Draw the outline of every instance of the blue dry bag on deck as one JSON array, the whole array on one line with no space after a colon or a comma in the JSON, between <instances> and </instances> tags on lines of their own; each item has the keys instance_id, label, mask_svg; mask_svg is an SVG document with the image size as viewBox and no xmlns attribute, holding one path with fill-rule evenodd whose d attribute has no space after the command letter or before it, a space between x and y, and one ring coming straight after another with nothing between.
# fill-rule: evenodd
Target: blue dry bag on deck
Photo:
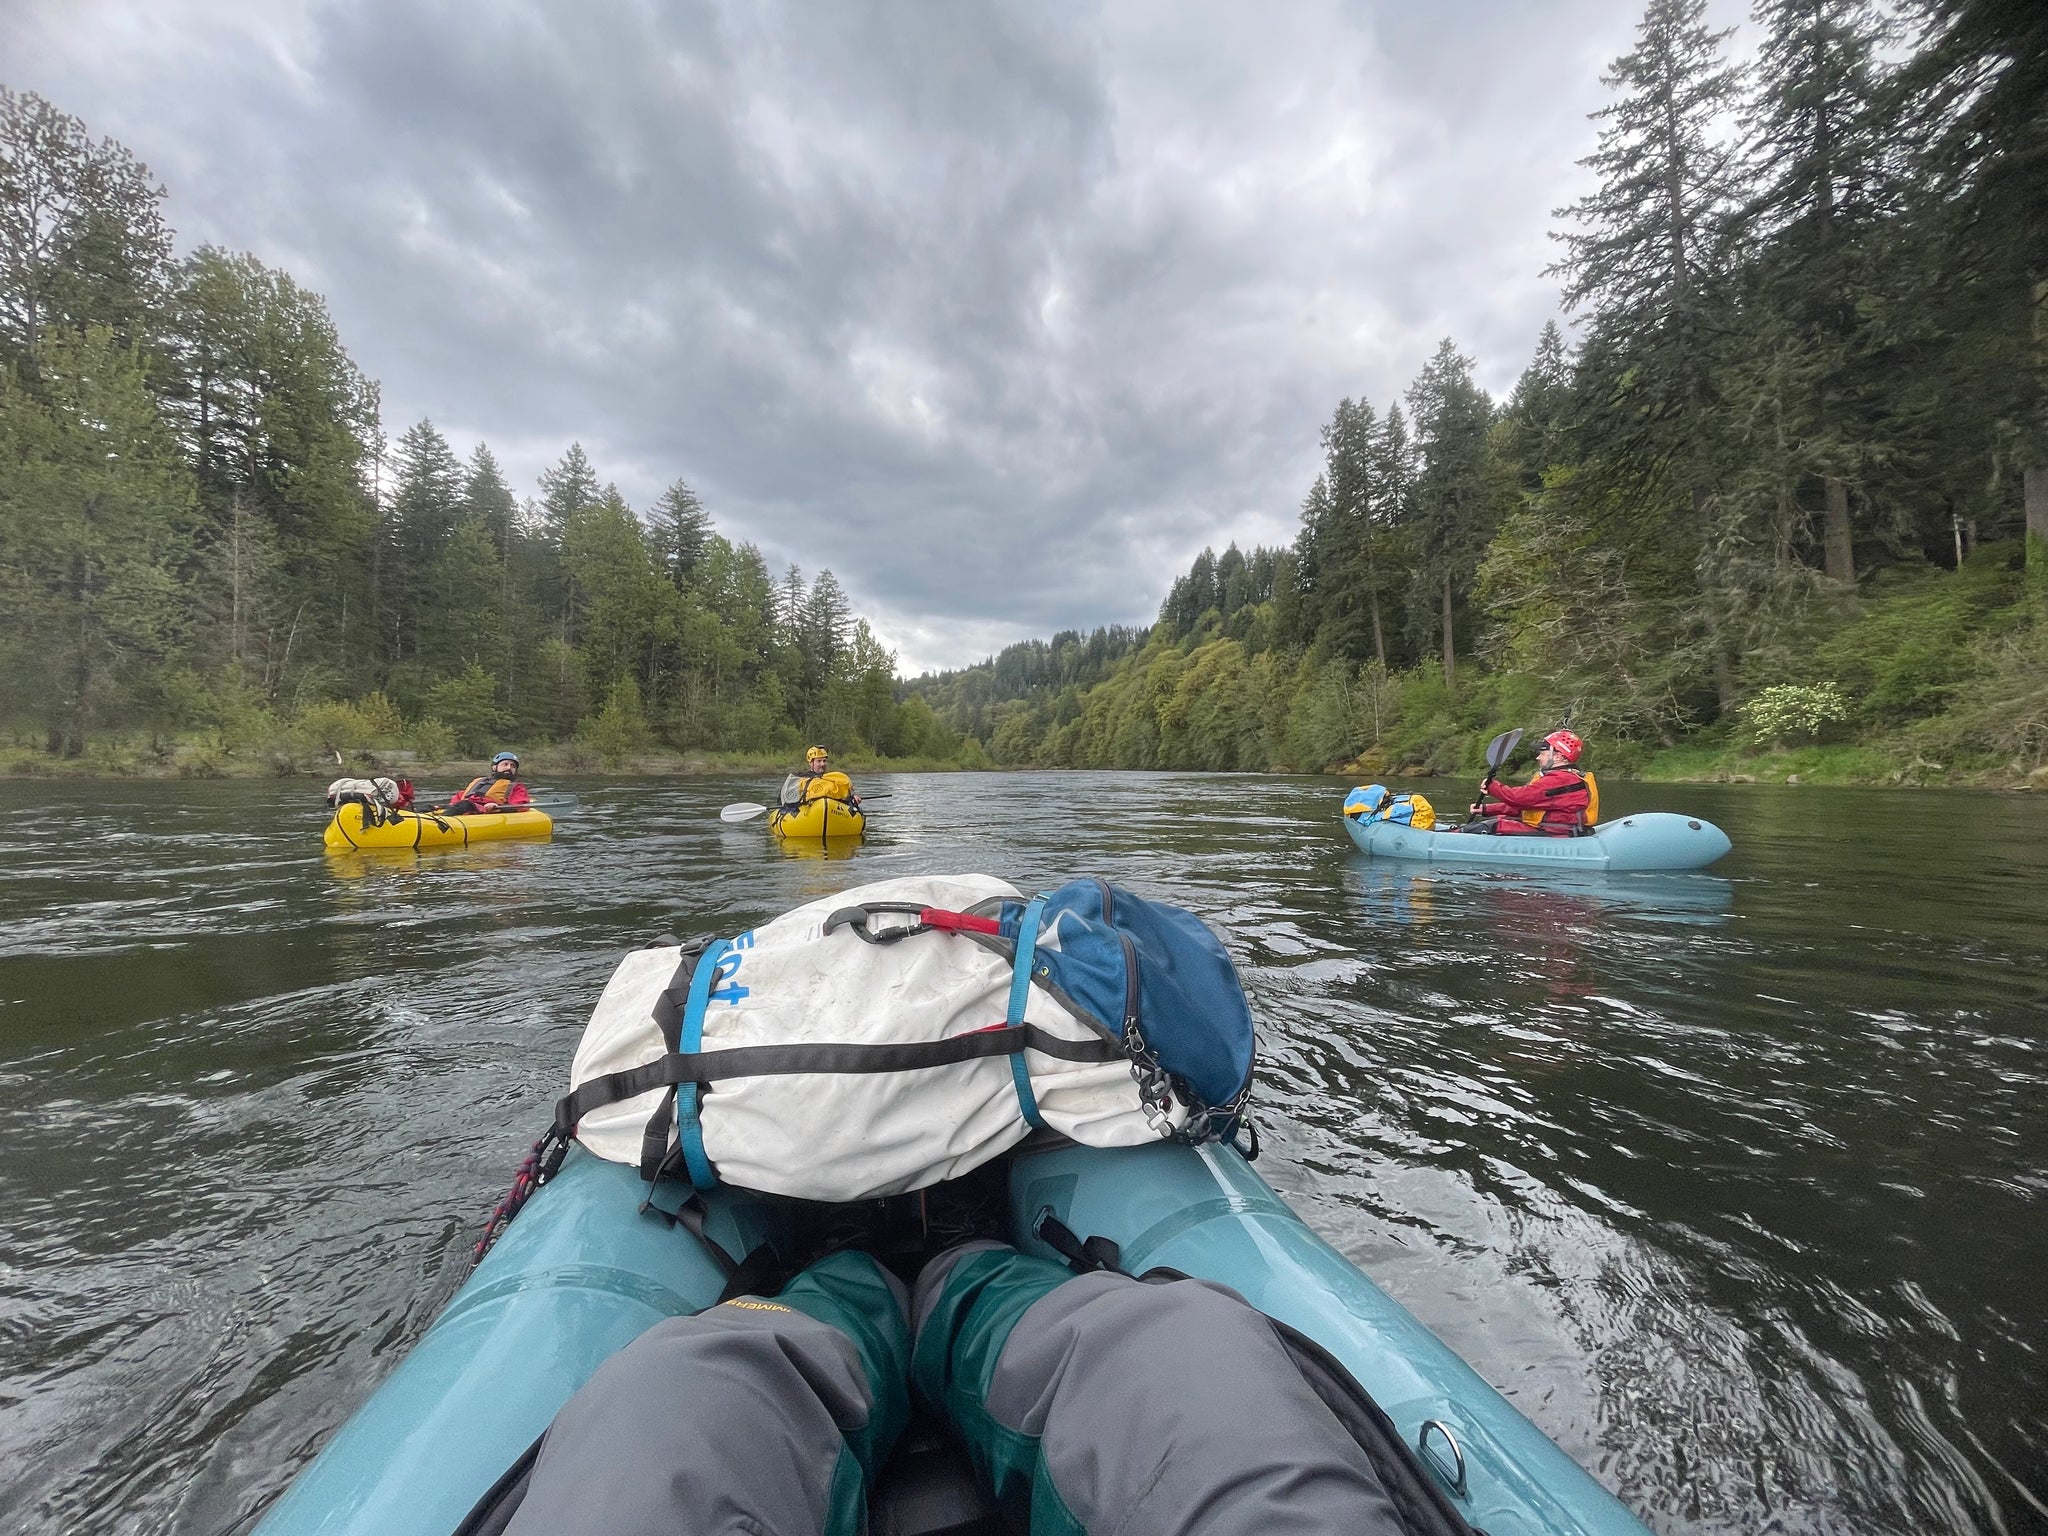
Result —
<instances>
[{"instance_id":1,"label":"blue dry bag on deck","mask_svg":"<svg viewBox=\"0 0 2048 1536\"><path fill-rule=\"evenodd\" d=\"M1123 1043L1134 1064L1148 1110L1165 1117L1173 1095L1189 1112L1175 1139L1194 1141L1234 1136L1249 1093L1255 1053L1254 1028L1237 972L1218 938L1198 917L1184 909L1147 900L1099 879L1078 879L1029 902L1003 901L999 913L1000 936L1018 945L1028 913L1036 912L1030 982L1051 992L1070 1010L1093 1021Z\"/></svg>"},{"instance_id":2,"label":"blue dry bag on deck","mask_svg":"<svg viewBox=\"0 0 2048 1536\"><path fill-rule=\"evenodd\" d=\"M1353 789L1345 798L1343 814L1364 824L1384 821L1426 830L1435 828L1435 815L1432 804L1421 794L1395 794L1382 785L1375 784Z\"/></svg>"}]
</instances>

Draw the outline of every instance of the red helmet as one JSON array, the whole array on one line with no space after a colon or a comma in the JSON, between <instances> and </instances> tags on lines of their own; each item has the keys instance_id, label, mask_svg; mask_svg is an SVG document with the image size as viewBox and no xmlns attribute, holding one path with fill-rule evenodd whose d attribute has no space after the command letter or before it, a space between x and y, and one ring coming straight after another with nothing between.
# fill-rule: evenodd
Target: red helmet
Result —
<instances>
[{"instance_id":1,"label":"red helmet","mask_svg":"<svg viewBox=\"0 0 2048 1536\"><path fill-rule=\"evenodd\" d=\"M1577 761L1583 749L1583 742L1577 735L1567 730L1560 729L1544 738L1542 745L1569 763Z\"/></svg>"}]
</instances>

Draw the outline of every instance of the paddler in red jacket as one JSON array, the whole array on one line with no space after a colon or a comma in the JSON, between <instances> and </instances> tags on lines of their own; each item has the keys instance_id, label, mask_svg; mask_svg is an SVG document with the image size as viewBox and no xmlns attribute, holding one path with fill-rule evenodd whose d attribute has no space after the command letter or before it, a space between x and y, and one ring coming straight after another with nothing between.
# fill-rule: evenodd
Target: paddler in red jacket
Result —
<instances>
[{"instance_id":1,"label":"paddler in red jacket","mask_svg":"<svg viewBox=\"0 0 2048 1536\"><path fill-rule=\"evenodd\" d=\"M1594 792L1587 776L1575 766L1584 746L1582 740L1569 730L1558 730L1543 739L1536 758L1537 772L1524 786L1503 785L1488 776L1481 786L1482 802L1473 807L1473 814L1483 821L1469 822L1459 830L1510 835L1574 836L1586 826Z\"/></svg>"},{"instance_id":2,"label":"paddler in red jacket","mask_svg":"<svg viewBox=\"0 0 2048 1536\"><path fill-rule=\"evenodd\" d=\"M490 776L478 776L449 802L447 811L456 814L472 814L500 812L527 808L531 803L531 796L525 785L518 780L519 758L511 751L501 751L494 756Z\"/></svg>"}]
</instances>

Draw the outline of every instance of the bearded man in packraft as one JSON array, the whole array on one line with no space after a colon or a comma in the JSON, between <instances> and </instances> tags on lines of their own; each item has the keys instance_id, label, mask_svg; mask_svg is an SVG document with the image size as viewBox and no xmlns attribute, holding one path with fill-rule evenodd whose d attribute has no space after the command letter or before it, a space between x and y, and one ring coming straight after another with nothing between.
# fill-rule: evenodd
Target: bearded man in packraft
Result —
<instances>
[{"instance_id":1,"label":"bearded man in packraft","mask_svg":"<svg viewBox=\"0 0 2048 1536\"><path fill-rule=\"evenodd\" d=\"M1490 771L1480 788L1481 800L1471 808L1475 819L1457 829L1464 832L1510 835L1575 836L1591 828L1597 814L1597 786L1591 776L1576 766L1583 749L1583 740L1569 730L1558 729L1543 739L1536 758L1537 773L1523 786L1497 783Z\"/></svg>"},{"instance_id":2,"label":"bearded man in packraft","mask_svg":"<svg viewBox=\"0 0 2048 1536\"><path fill-rule=\"evenodd\" d=\"M509 751L501 751L494 755L490 775L476 777L448 803L447 812L455 814L475 814L527 809L532 803L530 792L518 777L520 764L517 755Z\"/></svg>"}]
</instances>

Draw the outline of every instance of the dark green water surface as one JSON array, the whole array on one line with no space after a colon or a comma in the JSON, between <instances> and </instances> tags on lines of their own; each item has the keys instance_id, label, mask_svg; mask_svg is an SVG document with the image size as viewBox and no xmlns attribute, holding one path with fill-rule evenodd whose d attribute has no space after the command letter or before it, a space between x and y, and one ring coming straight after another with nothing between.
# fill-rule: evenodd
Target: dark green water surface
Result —
<instances>
[{"instance_id":1,"label":"dark green water surface","mask_svg":"<svg viewBox=\"0 0 2048 1536\"><path fill-rule=\"evenodd\" d=\"M800 901L899 873L985 869L1028 889L1087 872L1196 908L1227 937L1264 1029L1262 1169L1298 1209L1661 1532L1945 1533L2048 1530L2048 956L2048 798L1758 787L1611 787L1609 810L1677 808L1721 823L1737 851L1708 876L1460 875L1360 857L1339 828L1336 780L1079 774L906 776L883 782L869 843L844 861L785 857L759 826L721 826L716 808L773 786L707 779L588 784L554 842L372 860L323 857L316 789L303 782L0 787L0 1531L213 1533L271 1498L417 1338L466 1271L470 1241L562 1089L579 1028L621 949L661 932L733 932Z\"/></svg>"}]
</instances>

